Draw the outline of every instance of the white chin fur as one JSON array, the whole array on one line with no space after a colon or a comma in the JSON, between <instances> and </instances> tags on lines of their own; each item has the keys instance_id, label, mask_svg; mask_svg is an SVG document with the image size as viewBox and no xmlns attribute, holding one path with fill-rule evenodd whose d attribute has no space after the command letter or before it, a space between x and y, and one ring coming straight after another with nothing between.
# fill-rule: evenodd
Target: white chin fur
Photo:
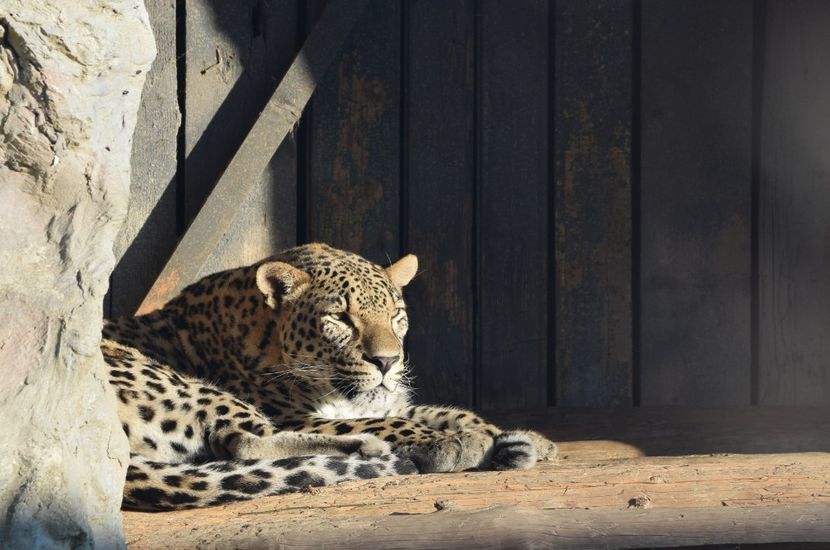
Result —
<instances>
[{"instance_id":1,"label":"white chin fur","mask_svg":"<svg viewBox=\"0 0 830 550\"><path fill-rule=\"evenodd\" d=\"M342 419L365 418L388 416L391 411L407 404L407 397L403 394L390 392L380 387L358 394L351 399L340 397L331 396L318 406L315 412L317 416L329 419Z\"/></svg>"}]
</instances>

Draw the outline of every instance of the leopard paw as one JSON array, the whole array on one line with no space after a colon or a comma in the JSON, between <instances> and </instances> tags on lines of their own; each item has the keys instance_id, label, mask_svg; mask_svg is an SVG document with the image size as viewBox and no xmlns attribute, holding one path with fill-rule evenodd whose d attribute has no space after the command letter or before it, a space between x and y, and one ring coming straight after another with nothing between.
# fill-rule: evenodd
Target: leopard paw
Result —
<instances>
[{"instance_id":1,"label":"leopard paw","mask_svg":"<svg viewBox=\"0 0 830 550\"><path fill-rule=\"evenodd\" d=\"M449 435L423 445L415 445L402 450L402 453L413 461L421 473L456 472L478 467L484 459L492 443L492 437L482 432L469 431Z\"/></svg>"},{"instance_id":2,"label":"leopard paw","mask_svg":"<svg viewBox=\"0 0 830 550\"><path fill-rule=\"evenodd\" d=\"M365 458L372 458L391 454L391 448L388 443L371 434L358 434L350 438L356 440L350 447L350 454L355 453Z\"/></svg>"}]
</instances>

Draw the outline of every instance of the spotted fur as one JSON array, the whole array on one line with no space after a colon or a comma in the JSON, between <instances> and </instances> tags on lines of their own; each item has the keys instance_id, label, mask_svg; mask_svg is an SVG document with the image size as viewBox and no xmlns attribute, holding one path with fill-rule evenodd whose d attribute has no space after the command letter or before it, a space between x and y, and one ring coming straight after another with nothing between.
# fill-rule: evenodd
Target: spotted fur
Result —
<instances>
[{"instance_id":1,"label":"spotted fur","mask_svg":"<svg viewBox=\"0 0 830 550\"><path fill-rule=\"evenodd\" d=\"M106 324L102 349L109 367L110 385L119 403L119 417L130 442L132 457L123 499L126 507L154 510L195 507L276 494L355 479L420 472L458 471L473 468L502 469L526 468L555 455L556 445L532 431L503 431L468 410L412 404L403 341L409 325L401 289L415 276L418 261L410 254L386 269L355 255L320 244L297 247L253 265L211 275L190 286L160 310L144 316L120 319Z\"/></svg>"}]
</instances>

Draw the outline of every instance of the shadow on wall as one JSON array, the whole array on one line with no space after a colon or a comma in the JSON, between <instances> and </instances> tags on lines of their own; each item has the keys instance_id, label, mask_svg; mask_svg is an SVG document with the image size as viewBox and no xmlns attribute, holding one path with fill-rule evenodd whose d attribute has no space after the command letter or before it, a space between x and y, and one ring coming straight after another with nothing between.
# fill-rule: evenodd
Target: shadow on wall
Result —
<instances>
[{"instance_id":1,"label":"shadow on wall","mask_svg":"<svg viewBox=\"0 0 830 550\"><path fill-rule=\"evenodd\" d=\"M614 409L574 409L552 408L545 411L519 411L498 415L496 419L505 427L529 427L543 433L561 445L562 455L572 453L575 458L622 458L636 456L675 456L717 453L759 453L830 452L830 409L819 407L743 407L700 409L685 409L673 407L639 407Z\"/></svg>"},{"instance_id":2,"label":"shadow on wall","mask_svg":"<svg viewBox=\"0 0 830 550\"><path fill-rule=\"evenodd\" d=\"M297 3L292 0L250 0L243 3L218 0L188 1L185 16L186 65L184 86L185 116L184 134L185 164L185 225L190 222L262 110L296 54L302 38Z\"/></svg>"},{"instance_id":3,"label":"shadow on wall","mask_svg":"<svg viewBox=\"0 0 830 550\"><path fill-rule=\"evenodd\" d=\"M306 5L292 0L248 0L230 3L217 0L179 0L176 9L150 2L149 9L160 52L145 87L140 123L146 130L137 132L133 150L133 179L130 214L115 251L120 257L110 285L114 290L108 312L110 316L132 315L172 254L176 242L190 224L282 78L304 39ZM205 273L230 267L227 262L246 263L296 243L296 143L290 134L268 167L262 183L245 204L230 206L243 212L218 248L220 259L210 261ZM181 113L181 125L177 127L171 112ZM166 163L167 171L158 169Z\"/></svg>"}]
</instances>

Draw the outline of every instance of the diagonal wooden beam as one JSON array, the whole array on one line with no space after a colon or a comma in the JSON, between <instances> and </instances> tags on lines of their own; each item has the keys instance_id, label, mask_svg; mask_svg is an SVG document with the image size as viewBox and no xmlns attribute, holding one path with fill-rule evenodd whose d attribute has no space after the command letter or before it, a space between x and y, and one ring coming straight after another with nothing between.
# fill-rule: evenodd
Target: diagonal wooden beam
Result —
<instances>
[{"instance_id":1,"label":"diagonal wooden beam","mask_svg":"<svg viewBox=\"0 0 830 550\"><path fill-rule=\"evenodd\" d=\"M332 0L327 7L243 142L235 154L196 217L178 244L174 252L138 309L136 315L146 314L161 307L178 293L182 288L196 279L212 251L230 226L235 216L265 169L268 162L284 139L297 123L316 86L368 4L368 0Z\"/></svg>"}]
</instances>

